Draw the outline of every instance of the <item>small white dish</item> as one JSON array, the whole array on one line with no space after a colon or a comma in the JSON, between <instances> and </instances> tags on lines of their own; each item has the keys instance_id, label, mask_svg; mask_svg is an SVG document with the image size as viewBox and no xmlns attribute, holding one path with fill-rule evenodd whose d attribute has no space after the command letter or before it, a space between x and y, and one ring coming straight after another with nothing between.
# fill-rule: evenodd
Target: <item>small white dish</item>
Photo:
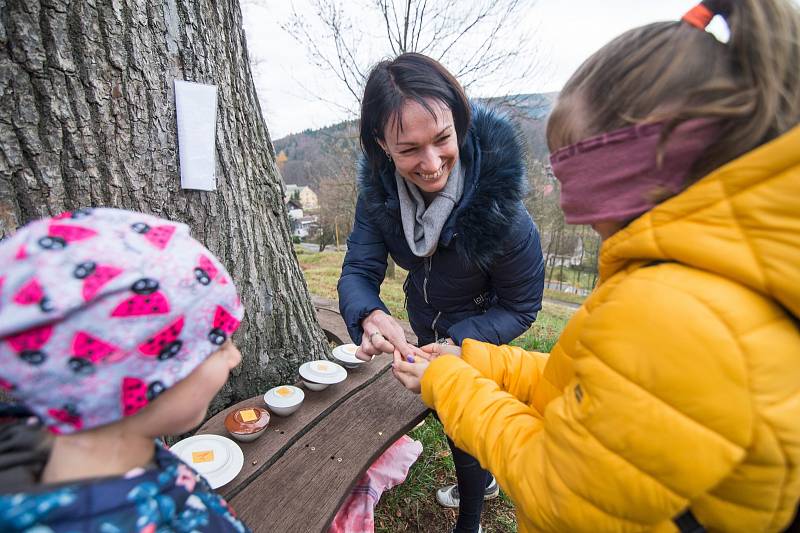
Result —
<instances>
[{"instance_id":1,"label":"small white dish","mask_svg":"<svg viewBox=\"0 0 800 533\"><path fill-rule=\"evenodd\" d=\"M279 416L288 416L297 411L304 400L304 391L298 387L287 385L272 388L264 394L264 401L270 411Z\"/></svg>"},{"instance_id":2,"label":"small white dish","mask_svg":"<svg viewBox=\"0 0 800 533\"><path fill-rule=\"evenodd\" d=\"M243 452L235 442L228 438L212 434L203 434L186 438L176 443L170 448L171 452L193 468L207 480L213 490L226 484L235 478L243 468L244 461Z\"/></svg>"},{"instance_id":3,"label":"small white dish","mask_svg":"<svg viewBox=\"0 0 800 533\"><path fill-rule=\"evenodd\" d=\"M299 371L300 376L304 382L321 385L329 385L339 383L345 380L347 376L347 372L343 367L336 363L325 360L317 360L307 362L300 366Z\"/></svg>"},{"instance_id":4,"label":"small white dish","mask_svg":"<svg viewBox=\"0 0 800 533\"><path fill-rule=\"evenodd\" d=\"M355 368L366 362L356 357L356 353L358 346L354 344L344 344L333 349L332 356L346 368Z\"/></svg>"},{"instance_id":5,"label":"small white dish","mask_svg":"<svg viewBox=\"0 0 800 533\"><path fill-rule=\"evenodd\" d=\"M310 390L315 391L321 391L325 389L330 385L326 384L322 384L309 381L308 381L304 379L301 380L304 386Z\"/></svg>"}]
</instances>

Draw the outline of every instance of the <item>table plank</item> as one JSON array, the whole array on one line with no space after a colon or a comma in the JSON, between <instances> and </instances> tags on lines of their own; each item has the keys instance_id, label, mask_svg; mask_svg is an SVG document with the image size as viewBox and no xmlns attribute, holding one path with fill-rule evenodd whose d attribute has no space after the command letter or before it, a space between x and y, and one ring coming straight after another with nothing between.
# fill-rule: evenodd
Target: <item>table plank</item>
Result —
<instances>
[{"instance_id":1,"label":"table plank","mask_svg":"<svg viewBox=\"0 0 800 533\"><path fill-rule=\"evenodd\" d=\"M386 368L376 379L350 396L297 440L267 469L259 475L230 501L239 516L256 532L324 532L355 484L369 465L393 443L427 415L428 411L417 395L405 390Z\"/></svg>"},{"instance_id":2,"label":"table plank","mask_svg":"<svg viewBox=\"0 0 800 533\"><path fill-rule=\"evenodd\" d=\"M312 391L304 389L305 399L299 410L288 417L283 418L271 413L270 424L261 437L253 442L238 442L244 454L244 467L235 479L218 490L226 499L231 499L267 468L287 449L346 399L379 377L391 364L392 357L387 354L381 354L368 363L361 365L355 369L348 369L348 377L344 382L330 386L322 391ZM237 409L256 406L266 407L262 397L255 397L240 402L222 411L207 421L197 430L195 434L213 434L229 436L224 426L224 420L227 414Z\"/></svg>"}]
</instances>

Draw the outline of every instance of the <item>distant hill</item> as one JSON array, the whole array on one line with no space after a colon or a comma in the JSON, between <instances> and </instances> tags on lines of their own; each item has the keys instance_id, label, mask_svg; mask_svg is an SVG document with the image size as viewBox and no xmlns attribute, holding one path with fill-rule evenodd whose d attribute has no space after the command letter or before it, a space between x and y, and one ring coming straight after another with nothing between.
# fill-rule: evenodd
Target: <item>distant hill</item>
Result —
<instances>
[{"instance_id":1,"label":"distant hill","mask_svg":"<svg viewBox=\"0 0 800 533\"><path fill-rule=\"evenodd\" d=\"M351 168L355 171L354 162L359 151L357 121L345 121L328 127L292 134L274 141L275 150L278 155L277 161L285 183L310 186L316 189L316 183L333 169ZM545 137L546 119L552 109L557 93L515 95L503 98L482 99L485 103L505 111L519 127L527 143L527 149L533 159L546 160L548 153Z\"/></svg>"}]
</instances>

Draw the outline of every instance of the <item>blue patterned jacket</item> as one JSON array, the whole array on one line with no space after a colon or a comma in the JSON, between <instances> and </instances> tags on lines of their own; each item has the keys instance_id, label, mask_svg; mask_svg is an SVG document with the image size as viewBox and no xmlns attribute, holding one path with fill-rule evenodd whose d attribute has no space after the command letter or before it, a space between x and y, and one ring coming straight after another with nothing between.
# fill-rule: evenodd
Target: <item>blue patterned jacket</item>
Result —
<instances>
[{"instance_id":1,"label":"blue patterned jacket","mask_svg":"<svg viewBox=\"0 0 800 533\"><path fill-rule=\"evenodd\" d=\"M215 493L201 476L157 442L154 467L132 477L117 477L60 485L34 492L10 494L0 494L0 531L18 531L67 533L78 532L123 533L131 532L148 533L173 532L233 532L242 533L250 531L234 514L223 498Z\"/></svg>"}]
</instances>

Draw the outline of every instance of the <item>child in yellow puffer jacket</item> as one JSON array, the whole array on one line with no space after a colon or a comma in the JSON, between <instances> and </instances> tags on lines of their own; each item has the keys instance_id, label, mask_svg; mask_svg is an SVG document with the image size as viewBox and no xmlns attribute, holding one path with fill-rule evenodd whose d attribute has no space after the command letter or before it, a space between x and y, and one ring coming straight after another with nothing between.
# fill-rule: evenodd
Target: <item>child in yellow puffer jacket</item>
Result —
<instances>
[{"instance_id":1,"label":"child in yellow puffer jacket","mask_svg":"<svg viewBox=\"0 0 800 533\"><path fill-rule=\"evenodd\" d=\"M395 353L394 374L438 413L450 438L494 474L516 506L520 531L781 531L792 521L800 495L800 276L800 13L789 0L704 1L677 22L655 23L626 32L589 58L567 83L547 126L553 172L560 182L562 207L568 223L591 224L602 238L599 285L571 319L550 355L466 340L454 357L433 344L405 360ZM704 29L714 15L723 16L732 31L729 42L723 45Z\"/></svg>"}]
</instances>

